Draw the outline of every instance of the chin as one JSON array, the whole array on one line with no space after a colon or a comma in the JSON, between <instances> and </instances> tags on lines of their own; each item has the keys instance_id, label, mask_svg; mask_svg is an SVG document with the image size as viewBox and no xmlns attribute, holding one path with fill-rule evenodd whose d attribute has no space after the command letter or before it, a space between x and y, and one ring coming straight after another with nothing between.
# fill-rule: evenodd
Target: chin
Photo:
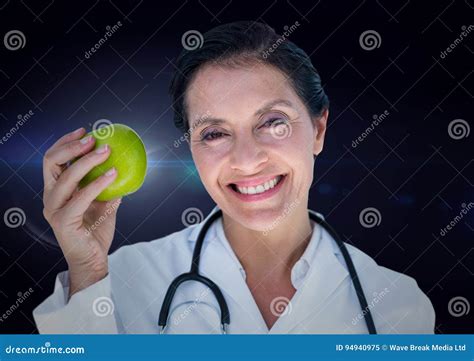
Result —
<instances>
[{"instance_id":1,"label":"chin","mask_svg":"<svg viewBox=\"0 0 474 361\"><path fill-rule=\"evenodd\" d=\"M246 228L255 231L265 233L274 228L279 223L278 220L282 218L284 214L284 205L276 207L274 206L270 209L265 210L261 208L251 209L234 209L230 212L227 213L233 220L239 223Z\"/></svg>"}]
</instances>

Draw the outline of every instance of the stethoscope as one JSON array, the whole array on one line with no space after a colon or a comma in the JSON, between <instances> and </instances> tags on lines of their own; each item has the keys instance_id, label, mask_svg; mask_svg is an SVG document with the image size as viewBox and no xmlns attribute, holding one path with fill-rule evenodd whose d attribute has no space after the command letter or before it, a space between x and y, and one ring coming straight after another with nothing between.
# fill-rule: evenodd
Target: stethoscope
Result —
<instances>
[{"instance_id":1,"label":"stethoscope","mask_svg":"<svg viewBox=\"0 0 474 361\"><path fill-rule=\"evenodd\" d=\"M174 279L167 291L159 315L158 325L160 329L160 333L164 333L166 328L171 305L176 291L181 284L188 281L196 281L201 283L208 287L213 293L218 303L220 309L221 327L221 333L226 334L230 321L230 316L228 306L222 293L218 286L211 280L199 274L199 269L200 257L204 239L207 232L212 223L218 218L222 216L222 211L218 210L209 217L202 227L199 233L193 253L191 268L189 272L182 274ZM346 246L332 227L323 219L313 211L309 210L309 217L314 221L325 229L333 238L337 244L343 256L355 289L366 325L370 334L376 334L374 322L365 296L355 268Z\"/></svg>"}]
</instances>

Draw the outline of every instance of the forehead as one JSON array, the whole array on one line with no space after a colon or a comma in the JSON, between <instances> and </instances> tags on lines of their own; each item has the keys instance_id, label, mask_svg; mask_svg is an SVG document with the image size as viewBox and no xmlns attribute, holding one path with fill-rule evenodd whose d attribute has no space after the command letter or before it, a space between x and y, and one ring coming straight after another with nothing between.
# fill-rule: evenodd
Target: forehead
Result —
<instances>
[{"instance_id":1,"label":"forehead","mask_svg":"<svg viewBox=\"0 0 474 361\"><path fill-rule=\"evenodd\" d=\"M215 65L208 65L199 70L190 84L186 93L186 100L188 115L190 120L206 113L225 118L229 112L236 116L247 114L254 111L264 103L275 98L282 99L295 100L296 95L292 87L284 74L273 66L261 64L253 64L244 66L234 67Z\"/></svg>"}]
</instances>

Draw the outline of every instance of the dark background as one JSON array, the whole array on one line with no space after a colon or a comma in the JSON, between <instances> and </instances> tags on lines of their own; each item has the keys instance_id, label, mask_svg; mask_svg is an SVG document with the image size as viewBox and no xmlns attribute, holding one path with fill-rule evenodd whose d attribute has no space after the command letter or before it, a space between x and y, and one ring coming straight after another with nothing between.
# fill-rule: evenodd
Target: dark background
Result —
<instances>
[{"instance_id":1,"label":"dark background","mask_svg":"<svg viewBox=\"0 0 474 361\"><path fill-rule=\"evenodd\" d=\"M55 276L67 266L42 213L42 184L41 161L45 150L64 133L82 126L89 129L96 120L103 118L130 125L143 137L149 156L149 171L143 189L125 199L119 212L117 231L111 250L126 244L158 238L183 228L180 215L189 207L197 207L206 215L214 205L199 180L186 144L177 148L172 145L181 135L172 124L172 110L166 87L174 70L173 62L182 48L181 37L188 30L205 31L218 24L238 20L255 20L267 22L279 33L297 21L301 24L288 38L309 53L320 74L331 101L329 127L324 151L316 162L315 180L310 194L310 207L324 214L346 241L355 245L385 266L415 278L436 309L436 333L473 333L472 312L454 317L447 304L456 297L464 297L464 305L469 307L473 299L473 245L474 211L469 212L443 237L439 232L473 200L472 134L456 140L448 134L448 126L454 119L464 119L468 125L472 122L474 34L470 34L442 59L441 54L461 33L463 27L473 23L474 1L449 1L427 2L403 1L254 1L250 4L233 0L192 2L112 1L2 1L0 7L0 136L4 136L16 124L19 114L35 113L8 141L0 145L0 217L12 207L20 207L27 217L24 226L11 228L0 220L0 315L16 302L19 293L32 288L34 292L0 326L3 333L36 333L31 311L52 292ZM3 37L10 29L24 32L26 42L23 48L11 52L3 45ZM381 214L380 226L364 228L359 221L361 210L374 206ZM372 122L374 114L379 115L386 111L390 115L356 148L350 145ZM89 60L83 55L105 34L105 29L119 21L123 24ZM381 37L379 47L369 51L360 46L359 37L365 30L375 30Z\"/></svg>"}]
</instances>

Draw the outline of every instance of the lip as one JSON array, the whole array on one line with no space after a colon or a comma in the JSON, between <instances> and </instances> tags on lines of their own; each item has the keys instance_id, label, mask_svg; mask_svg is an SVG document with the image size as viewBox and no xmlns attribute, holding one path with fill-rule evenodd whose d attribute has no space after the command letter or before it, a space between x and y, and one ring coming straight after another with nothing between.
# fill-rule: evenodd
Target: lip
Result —
<instances>
[{"instance_id":1,"label":"lip","mask_svg":"<svg viewBox=\"0 0 474 361\"><path fill-rule=\"evenodd\" d=\"M282 174L274 174L276 175L264 176L247 180L231 182L228 184L234 184L240 187L250 187L250 186L254 187L262 184L273 179Z\"/></svg>"},{"instance_id":2,"label":"lip","mask_svg":"<svg viewBox=\"0 0 474 361\"><path fill-rule=\"evenodd\" d=\"M230 184L225 188L235 196L242 201L247 202L251 202L263 200L270 198L274 195L279 191L286 180L287 176L286 174L281 174L282 178L278 184L274 187L270 189L265 192L257 194L243 194L233 189ZM275 176L268 178L261 178L268 180L275 178ZM233 184L239 184L241 187L241 182ZM260 183L253 183L256 184L262 184ZM254 182L254 180L251 181Z\"/></svg>"}]
</instances>

